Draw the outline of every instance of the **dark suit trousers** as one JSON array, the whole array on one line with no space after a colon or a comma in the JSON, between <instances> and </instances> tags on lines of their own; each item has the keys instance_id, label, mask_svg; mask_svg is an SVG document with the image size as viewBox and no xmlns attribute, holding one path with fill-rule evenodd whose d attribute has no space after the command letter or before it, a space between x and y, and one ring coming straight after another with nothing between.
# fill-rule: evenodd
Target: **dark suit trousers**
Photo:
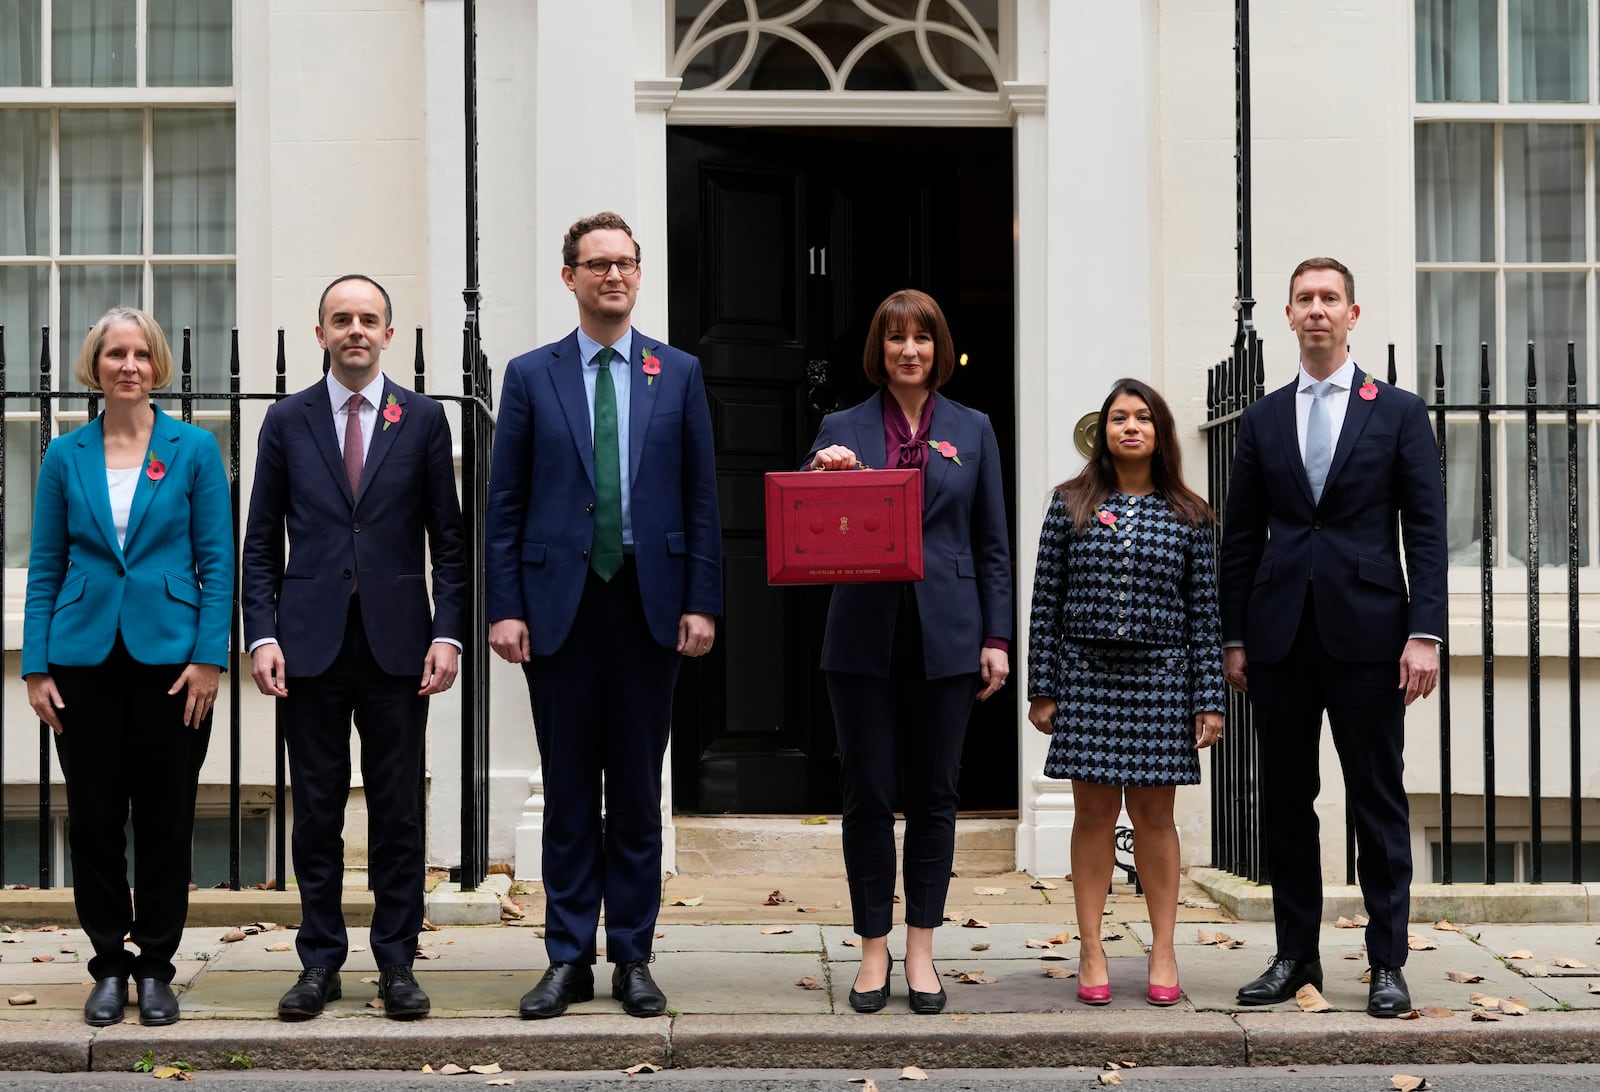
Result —
<instances>
[{"instance_id":1,"label":"dark suit trousers","mask_svg":"<svg viewBox=\"0 0 1600 1092\"><path fill-rule=\"evenodd\" d=\"M891 931L896 864L894 817L897 786L906 821L903 848L905 919L908 926L931 928L941 925L953 858L960 758L977 687L977 673L926 680L919 613L909 584L902 596L895 626L889 679L838 672L825 672L836 728L843 802L842 839L855 931L863 937L883 937Z\"/></svg>"},{"instance_id":2,"label":"dark suit trousers","mask_svg":"<svg viewBox=\"0 0 1600 1092\"><path fill-rule=\"evenodd\" d=\"M66 707L59 712L65 732L54 738L66 781L74 899L79 921L95 950L87 969L93 978L130 975L169 982L188 907L197 780L207 750L211 725L210 715L196 728L182 725L186 693L166 694L187 665L146 665L134 661L119 636L108 659L98 667L49 667ZM134 843L134 890L129 893L124 830L131 813ZM136 957L124 948L125 935L140 948Z\"/></svg>"},{"instance_id":3,"label":"dark suit trousers","mask_svg":"<svg viewBox=\"0 0 1600 1092\"><path fill-rule=\"evenodd\" d=\"M1247 668L1260 752L1264 833L1275 912L1278 954L1289 959L1318 958L1318 931L1322 910L1322 878L1317 819L1313 805L1320 788L1319 753L1322 716L1326 710L1342 769L1357 842L1357 870L1369 921L1366 933L1367 956L1373 963L1397 967L1406 964L1412 867L1408 802L1403 786L1404 692L1398 688L1399 661L1341 662L1328 656L1319 636L1310 594L1292 647L1283 661L1270 664L1249 662Z\"/></svg>"},{"instance_id":4,"label":"dark suit trousers","mask_svg":"<svg viewBox=\"0 0 1600 1092\"><path fill-rule=\"evenodd\" d=\"M340 652L326 673L313 677L288 677L284 715L293 802L292 851L303 917L295 944L303 966L340 969L348 955L348 939L342 909L345 811L351 780L350 731L352 719L361 739L361 767L369 824L369 884L374 901L369 945L379 968L412 965L424 914L424 854L420 791L429 699L417 696L423 665L419 659L415 675L397 676L384 673L371 655L356 599L352 599Z\"/></svg>"},{"instance_id":5,"label":"dark suit trousers","mask_svg":"<svg viewBox=\"0 0 1600 1092\"><path fill-rule=\"evenodd\" d=\"M547 901L545 943L549 960L585 964L596 962L596 932L604 901L607 961L621 964L650 956L661 893L661 811L662 765L670 734L673 689L682 657L652 640L644 614L632 555L608 583L589 573L571 633L554 655L534 657L525 665L544 781L543 879Z\"/></svg>"}]
</instances>

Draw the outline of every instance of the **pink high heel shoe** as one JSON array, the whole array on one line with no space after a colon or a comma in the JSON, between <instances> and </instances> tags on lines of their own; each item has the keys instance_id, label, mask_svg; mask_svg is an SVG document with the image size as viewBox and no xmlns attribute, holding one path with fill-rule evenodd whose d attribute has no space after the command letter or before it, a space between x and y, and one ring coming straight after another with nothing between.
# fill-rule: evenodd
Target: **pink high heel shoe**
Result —
<instances>
[{"instance_id":1,"label":"pink high heel shoe","mask_svg":"<svg viewBox=\"0 0 1600 1092\"><path fill-rule=\"evenodd\" d=\"M1111 997L1110 982L1097 986L1087 987L1080 984L1077 988L1077 999L1080 1003L1093 1006L1099 1006L1109 1004Z\"/></svg>"},{"instance_id":2,"label":"pink high heel shoe","mask_svg":"<svg viewBox=\"0 0 1600 1092\"><path fill-rule=\"evenodd\" d=\"M1147 982L1147 1003L1154 1006L1163 1007L1174 1005L1181 1000L1182 992L1181 985L1162 986Z\"/></svg>"}]
</instances>

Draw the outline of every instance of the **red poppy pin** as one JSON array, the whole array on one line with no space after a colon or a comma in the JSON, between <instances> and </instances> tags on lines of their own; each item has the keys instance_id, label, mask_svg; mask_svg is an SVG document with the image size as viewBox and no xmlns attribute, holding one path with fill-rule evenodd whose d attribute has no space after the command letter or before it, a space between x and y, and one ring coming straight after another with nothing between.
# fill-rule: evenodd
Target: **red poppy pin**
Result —
<instances>
[{"instance_id":1,"label":"red poppy pin","mask_svg":"<svg viewBox=\"0 0 1600 1092\"><path fill-rule=\"evenodd\" d=\"M152 487L164 477L166 472L166 466L153 451L149 453L145 473L150 482Z\"/></svg>"},{"instance_id":2,"label":"red poppy pin","mask_svg":"<svg viewBox=\"0 0 1600 1092\"><path fill-rule=\"evenodd\" d=\"M1105 526L1115 529L1117 518L1115 513L1108 507L1103 505L1098 508L1096 513L1098 521Z\"/></svg>"},{"instance_id":3,"label":"red poppy pin","mask_svg":"<svg viewBox=\"0 0 1600 1092\"><path fill-rule=\"evenodd\" d=\"M645 348L642 355L642 370L647 376L647 385L652 385L654 377L661 372L661 361L651 348Z\"/></svg>"},{"instance_id":4,"label":"red poppy pin","mask_svg":"<svg viewBox=\"0 0 1600 1092\"><path fill-rule=\"evenodd\" d=\"M390 392L383 410L384 424L383 428L385 432L392 424L398 423L401 419L403 411L394 394Z\"/></svg>"},{"instance_id":5,"label":"red poppy pin","mask_svg":"<svg viewBox=\"0 0 1600 1092\"><path fill-rule=\"evenodd\" d=\"M1378 389L1375 378L1371 373L1367 373L1363 384L1358 390L1360 397L1365 400L1370 401L1376 398Z\"/></svg>"},{"instance_id":6,"label":"red poppy pin","mask_svg":"<svg viewBox=\"0 0 1600 1092\"><path fill-rule=\"evenodd\" d=\"M944 457L951 460L958 466L963 465L959 456L957 446L948 441L937 442L928 440L929 447Z\"/></svg>"}]
</instances>

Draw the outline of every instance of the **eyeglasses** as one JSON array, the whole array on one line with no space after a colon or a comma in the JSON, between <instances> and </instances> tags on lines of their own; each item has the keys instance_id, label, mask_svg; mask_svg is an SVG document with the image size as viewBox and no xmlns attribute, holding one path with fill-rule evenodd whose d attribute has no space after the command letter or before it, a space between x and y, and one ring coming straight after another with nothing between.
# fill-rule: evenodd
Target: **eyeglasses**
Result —
<instances>
[{"instance_id":1,"label":"eyeglasses","mask_svg":"<svg viewBox=\"0 0 1600 1092\"><path fill-rule=\"evenodd\" d=\"M627 257L613 260L596 257L584 262L574 263L572 268L576 269L580 266L587 268L590 273L597 277L604 277L608 275L613 264L621 276L626 277L633 275L639 268L639 263L636 259Z\"/></svg>"}]
</instances>

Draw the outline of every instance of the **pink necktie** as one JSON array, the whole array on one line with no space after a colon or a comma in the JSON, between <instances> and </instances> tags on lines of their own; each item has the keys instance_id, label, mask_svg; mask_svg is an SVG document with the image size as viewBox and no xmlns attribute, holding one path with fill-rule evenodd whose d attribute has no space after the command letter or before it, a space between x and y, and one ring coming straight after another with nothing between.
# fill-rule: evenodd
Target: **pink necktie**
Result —
<instances>
[{"instance_id":1,"label":"pink necktie","mask_svg":"<svg viewBox=\"0 0 1600 1092\"><path fill-rule=\"evenodd\" d=\"M359 412L366 400L360 393L351 396L346 406L346 421L343 456L352 498L357 494L363 471L364 463L363 440Z\"/></svg>"}]
</instances>

